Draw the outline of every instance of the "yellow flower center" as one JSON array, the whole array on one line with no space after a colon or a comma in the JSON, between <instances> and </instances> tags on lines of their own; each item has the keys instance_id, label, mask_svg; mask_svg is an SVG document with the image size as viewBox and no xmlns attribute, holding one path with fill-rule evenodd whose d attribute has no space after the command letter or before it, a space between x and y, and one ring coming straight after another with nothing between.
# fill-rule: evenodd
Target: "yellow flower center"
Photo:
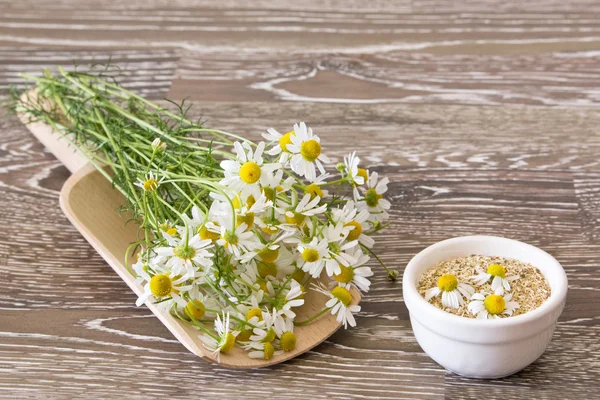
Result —
<instances>
[{"instance_id":1,"label":"yellow flower center","mask_svg":"<svg viewBox=\"0 0 600 400\"><path fill-rule=\"evenodd\" d=\"M168 275L164 274L157 274L152 277L150 281L150 290L152 294L156 297L161 297L166 296L170 294L172 290L172 280Z\"/></svg>"},{"instance_id":2,"label":"yellow flower center","mask_svg":"<svg viewBox=\"0 0 600 400\"><path fill-rule=\"evenodd\" d=\"M227 332L227 334L220 348L220 352L225 354L230 352L233 348L235 344L236 339L234 335L230 332Z\"/></svg>"},{"instance_id":3,"label":"yellow flower center","mask_svg":"<svg viewBox=\"0 0 600 400\"><path fill-rule=\"evenodd\" d=\"M261 278L266 278L267 276L271 276L276 277L277 275L277 267L275 263L267 262L259 262L257 266L258 273Z\"/></svg>"},{"instance_id":4,"label":"yellow flower center","mask_svg":"<svg viewBox=\"0 0 600 400\"><path fill-rule=\"evenodd\" d=\"M254 222L255 214L251 212L249 212L245 214L247 215L238 215L236 218L236 226L239 226L238 227L243 223L247 224L248 229L252 227Z\"/></svg>"},{"instance_id":5,"label":"yellow flower center","mask_svg":"<svg viewBox=\"0 0 600 400\"><path fill-rule=\"evenodd\" d=\"M265 233L270 235L273 234L277 233L279 230L279 228L275 226L269 225L265 226L260 229Z\"/></svg>"},{"instance_id":6,"label":"yellow flower center","mask_svg":"<svg viewBox=\"0 0 600 400\"><path fill-rule=\"evenodd\" d=\"M287 145L292 143L291 136L296 134L293 132L295 131L291 131L281 136L283 137L281 137L279 140L279 144L280 146L283 151L288 152L287 147Z\"/></svg>"},{"instance_id":7,"label":"yellow flower center","mask_svg":"<svg viewBox=\"0 0 600 400\"><path fill-rule=\"evenodd\" d=\"M378 202L383 196L377 193L375 189L371 188L366 191L365 196L365 200L368 206L373 207L377 206Z\"/></svg>"},{"instance_id":8,"label":"yellow flower center","mask_svg":"<svg viewBox=\"0 0 600 400\"><path fill-rule=\"evenodd\" d=\"M310 162L314 162L321 154L321 147L320 143L315 140L308 140L301 145L300 152L304 159Z\"/></svg>"},{"instance_id":9,"label":"yellow flower center","mask_svg":"<svg viewBox=\"0 0 600 400\"><path fill-rule=\"evenodd\" d=\"M344 283L351 283L354 277L354 273L353 268L346 266L340 264L341 271L340 274L335 275L334 277L337 282Z\"/></svg>"},{"instance_id":10,"label":"yellow flower center","mask_svg":"<svg viewBox=\"0 0 600 400\"><path fill-rule=\"evenodd\" d=\"M492 294L487 296L484 301L484 305L487 311L491 314L495 315L499 314L503 312L505 308L505 301L503 297L499 295Z\"/></svg>"},{"instance_id":11,"label":"yellow flower center","mask_svg":"<svg viewBox=\"0 0 600 400\"><path fill-rule=\"evenodd\" d=\"M270 249L266 247L258 253L258 257L262 260L266 262L273 262L278 258L279 252L279 248L274 249Z\"/></svg>"},{"instance_id":12,"label":"yellow flower center","mask_svg":"<svg viewBox=\"0 0 600 400\"><path fill-rule=\"evenodd\" d=\"M349 233L347 239L349 241L353 241L358 239L362 232L362 225L358 222L353 220L345 224L345 226L350 226L355 227Z\"/></svg>"},{"instance_id":13,"label":"yellow flower center","mask_svg":"<svg viewBox=\"0 0 600 400\"><path fill-rule=\"evenodd\" d=\"M154 179L147 179L143 184L143 186L146 191L151 192L157 189L158 187L158 182Z\"/></svg>"},{"instance_id":14,"label":"yellow flower center","mask_svg":"<svg viewBox=\"0 0 600 400\"><path fill-rule=\"evenodd\" d=\"M302 270L298 268L297 268L293 274L292 277L296 282L303 282L306 276L306 273Z\"/></svg>"},{"instance_id":15,"label":"yellow flower center","mask_svg":"<svg viewBox=\"0 0 600 400\"><path fill-rule=\"evenodd\" d=\"M292 332L287 331L283 333L280 339L280 347L285 351L291 351L295 348L297 339L295 334Z\"/></svg>"},{"instance_id":16,"label":"yellow flower center","mask_svg":"<svg viewBox=\"0 0 600 400\"><path fill-rule=\"evenodd\" d=\"M287 223L299 226L303 223L305 219L305 215L301 214L302 213L293 212L293 217L289 217L286 213L285 218Z\"/></svg>"},{"instance_id":17,"label":"yellow flower center","mask_svg":"<svg viewBox=\"0 0 600 400\"><path fill-rule=\"evenodd\" d=\"M441 276L438 280L438 288L444 291L449 292L450 292L456 289L458 285L458 281L455 275L450 274L446 274Z\"/></svg>"},{"instance_id":18,"label":"yellow flower center","mask_svg":"<svg viewBox=\"0 0 600 400\"><path fill-rule=\"evenodd\" d=\"M210 231L204 224L202 227L198 229L198 233L201 239L204 240L210 239L213 243L214 242L219 239L219 233L217 232Z\"/></svg>"},{"instance_id":19,"label":"yellow flower center","mask_svg":"<svg viewBox=\"0 0 600 400\"><path fill-rule=\"evenodd\" d=\"M267 292L268 290L266 282L264 279L258 279L257 282L261 290L263 290L263 292Z\"/></svg>"},{"instance_id":20,"label":"yellow flower center","mask_svg":"<svg viewBox=\"0 0 600 400\"><path fill-rule=\"evenodd\" d=\"M246 201L246 204L248 208L251 208L256 202L256 200L253 195L249 195Z\"/></svg>"},{"instance_id":21,"label":"yellow flower center","mask_svg":"<svg viewBox=\"0 0 600 400\"><path fill-rule=\"evenodd\" d=\"M252 330L248 329L246 330L241 330L240 332L236 337L236 341L240 342L244 342L249 340L250 336L252 336Z\"/></svg>"},{"instance_id":22,"label":"yellow flower center","mask_svg":"<svg viewBox=\"0 0 600 400\"><path fill-rule=\"evenodd\" d=\"M305 248L302 253L302 257L304 261L309 262L315 262L320 259L319 258L320 256L318 250L311 248Z\"/></svg>"},{"instance_id":23,"label":"yellow flower center","mask_svg":"<svg viewBox=\"0 0 600 400\"><path fill-rule=\"evenodd\" d=\"M351 294L347 289L340 286L336 286L331 292L332 295L339 300L344 306L348 306L352 300L352 298Z\"/></svg>"},{"instance_id":24,"label":"yellow flower center","mask_svg":"<svg viewBox=\"0 0 600 400\"><path fill-rule=\"evenodd\" d=\"M186 260L190 260L194 258L196 254L196 250L192 247L187 245L188 244L180 244L174 248L174 255L179 258L182 259Z\"/></svg>"},{"instance_id":25,"label":"yellow flower center","mask_svg":"<svg viewBox=\"0 0 600 400\"><path fill-rule=\"evenodd\" d=\"M258 317L259 322L260 321L263 319L262 316L262 310L259 308L253 308L249 310L246 315L246 321L248 321L252 318L254 317Z\"/></svg>"},{"instance_id":26,"label":"yellow flower center","mask_svg":"<svg viewBox=\"0 0 600 400\"><path fill-rule=\"evenodd\" d=\"M194 318L196 320L200 320L205 314L205 306L201 301L197 300L193 300L193 301L188 302L186 308L186 313L190 316Z\"/></svg>"},{"instance_id":27,"label":"yellow flower center","mask_svg":"<svg viewBox=\"0 0 600 400\"><path fill-rule=\"evenodd\" d=\"M169 223L165 221L165 222L159 225L160 229L162 230L171 236L173 236L177 234L177 229L169 224Z\"/></svg>"},{"instance_id":28,"label":"yellow flower center","mask_svg":"<svg viewBox=\"0 0 600 400\"><path fill-rule=\"evenodd\" d=\"M264 348L264 358L267 362L268 361L273 357L275 351L274 346L270 343L265 343Z\"/></svg>"},{"instance_id":29,"label":"yellow flower center","mask_svg":"<svg viewBox=\"0 0 600 400\"><path fill-rule=\"evenodd\" d=\"M319 187L319 185L312 183L305 188L305 192L306 194L310 194L311 200L318 196L321 198L324 196L323 190Z\"/></svg>"},{"instance_id":30,"label":"yellow flower center","mask_svg":"<svg viewBox=\"0 0 600 400\"><path fill-rule=\"evenodd\" d=\"M498 276L502 278L505 278L506 271L504 267L502 265L498 264L491 264L487 269L487 273L492 275L494 276Z\"/></svg>"},{"instance_id":31,"label":"yellow flower center","mask_svg":"<svg viewBox=\"0 0 600 400\"><path fill-rule=\"evenodd\" d=\"M239 174L242 181L248 184L254 184L260 179L261 175L261 170L258 164L252 161L248 161L240 167Z\"/></svg>"},{"instance_id":32,"label":"yellow flower center","mask_svg":"<svg viewBox=\"0 0 600 400\"><path fill-rule=\"evenodd\" d=\"M362 168L358 168L357 175L357 176L362 177L363 177L364 181L364 183L366 183L368 179L368 175L367 170Z\"/></svg>"},{"instance_id":33,"label":"yellow flower center","mask_svg":"<svg viewBox=\"0 0 600 400\"><path fill-rule=\"evenodd\" d=\"M269 343L275 340L276 336L276 333L273 328L270 328L267 332L263 340L262 341L266 343Z\"/></svg>"}]
</instances>

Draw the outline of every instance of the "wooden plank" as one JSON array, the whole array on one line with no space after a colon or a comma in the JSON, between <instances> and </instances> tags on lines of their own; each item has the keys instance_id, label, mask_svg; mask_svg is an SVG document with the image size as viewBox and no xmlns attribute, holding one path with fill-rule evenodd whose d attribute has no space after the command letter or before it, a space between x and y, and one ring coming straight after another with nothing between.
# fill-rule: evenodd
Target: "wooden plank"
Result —
<instances>
[{"instance_id":1,"label":"wooden plank","mask_svg":"<svg viewBox=\"0 0 600 400\"><path fill-rule=\"evenodd\" d=\"M0 15L0 44L9 48L80 49L110 52L145 49L168 49L185 53L173 84L173 90L192 99L211 101L298 101L378 103L517 104L584 107L597 106L599 101L600 13L597 2L587 1L531 3L513 2L472 2L447 5L443 2L431 1L415 3L353 2L342 6L336 2L307 2L300 7L283 0L275 3L252 3L252 7L241 1L226 1L218 7L209 3L189 5L184 1L174 5L163 1L133 2L104 9L92 8L88 2L45 2L32 8L28 2L5 4ZM146 82L148 77L143 68L135 78ZM154 70L148 74L165 77L170 76Z\"/></svg>"},{"instance_id":2,"label":"wooden plank","mask_svg":"<svg viewBox=\"0 0 600 400\"><path fill-rule=\"evenodd\" d=\"M354 54L323 53L310 48L291 53L282 51L259 51L248 54L222 51L209 53L197 49L183 54L171 91L195 100L238 101L290 101L364 103L423 103L499 105L504 104L520 104L585 107L597 105L600 82L599 51L573 51L580 46L565 41L559 48L516 54L506 54L501 46L494 44L482 46L471 44L447 51L443 49L428 49L407 51L401 48L371 53L367 50Z\"/></svg>"}]
</instances>

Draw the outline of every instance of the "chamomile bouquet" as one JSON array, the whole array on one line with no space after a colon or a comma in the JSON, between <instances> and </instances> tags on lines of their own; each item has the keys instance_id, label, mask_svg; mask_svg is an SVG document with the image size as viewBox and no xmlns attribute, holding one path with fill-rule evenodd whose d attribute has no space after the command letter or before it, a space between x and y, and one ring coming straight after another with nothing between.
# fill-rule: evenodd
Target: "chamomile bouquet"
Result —
<instances>
[{"instance_id":1,"label":"chamomile bouquet","mask_svg":"<svg viewBox=\"0 0 600 400\"><path fill-rule=\"evenodd\" d=\"M127 198L122 210L140 226L139 239L130 245L126 260L128 267L144 288L137 305L150 301L158 304L174 316L197 327L204 345L218 358L238 346L247 350L250 357L268 360L280 352L294 350L296 343L295 326L309 324L325 313L331 313L345 326L355 326L355 315L361 308L352 300L354 288L367 293L373 272L366 264L373 255L374 234L385 227L390 203L385 197L389 180L359 166L359 159L354 152L347 155L342 163L332 166L318 135L303 122L281 132L268 128L258 144L226 131L206 128L202 123L188 119L185 103L160 106L122 87L114 78L102 73L65 72L62 68L57 76L46 71L42 77L34 77L38 97L24 101L14 96L15 107L48 124L81 152ZM305 292L313 290L323 293L328 299L317 313L301 321L296 318L296 310L303 305ZM382 264L392 280L397 275ZM132 253L137 261L129 263Z\"/></svg>"}]
</instances>

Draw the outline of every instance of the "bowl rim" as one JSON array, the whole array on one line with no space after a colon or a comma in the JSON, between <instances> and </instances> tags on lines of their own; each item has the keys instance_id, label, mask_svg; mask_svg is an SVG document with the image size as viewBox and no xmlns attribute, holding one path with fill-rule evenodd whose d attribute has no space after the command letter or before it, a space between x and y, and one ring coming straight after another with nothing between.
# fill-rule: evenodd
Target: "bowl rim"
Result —
<instances>
[{"instance_id":1,"label":"bowl rim","mask_svg":"<svg viewBox=\"0 0 600 400\"><path fill-rule=\"evenodd\" d=\"M421 317L429 315L444 322L465 325L471 327L500 327L505 328L532 322L543 318L561 306L566 297L568 286L568 280L563 267L552 255L537 247L520 241L499 236L485 235L469 235L451 238L434 243L417 253L408 263L403 274L403 296L405 304L413 316L420 320ZM442 247L450 244L465 241L501 241L512 246L524 247L537 252L544 256L558 268L558 284L552 290L550 297L539 307L529 312L517 316L497 319L483 319L469 318L452 314L442 310L425 300L418 291L413 281L419 281L413 278L416 274L415 267L425 256L438 250ZM425 312L416 312L415 308ZM546 274L542 272L547 280ZM407 297L411 299L407 302Z\"/></svg>"}]
</instances>

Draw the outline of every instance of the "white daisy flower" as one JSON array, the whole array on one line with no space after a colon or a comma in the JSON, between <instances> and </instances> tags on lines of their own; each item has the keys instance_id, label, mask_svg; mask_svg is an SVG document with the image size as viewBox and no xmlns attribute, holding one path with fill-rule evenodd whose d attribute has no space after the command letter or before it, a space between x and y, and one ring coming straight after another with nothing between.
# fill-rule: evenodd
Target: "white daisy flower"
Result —
<instances>
[{"instance_id":1,"label":"white daisy flower","mask_svg":"<svg viewBox=\"0 0 600 400\"><path fill-rule=\"evenodd\" d=\"M246 323L242 322L238 322L236 329L240 332L237 336L238 342L248 342L253 334L253 329L259 325L262 326L262 310L259 304L262 300L264 291L260 290L252 293L248 299L238 305L236 310L239 318L246 321Z\"/></svg>"},{"instance_id":2,"label":"white daisy flower","mask_svg":"<svg viewBox=\"0 0 600 400\"><path fill-rule=\"evenodd\" d=\"M358 185L363 185L365 182L365 178L363 174L359 174L359 170L358 166L360 159L356 154L356 152L351 152L348 156L344 156L344 160L345 172L353 184Z\"/></svg>"},{"instance_id":3,"label":"white daisy flower","mask_svg":"<svg viewBox=\"0 0 600 400\"><path fill-rule=\"evenodd\" d=\"M265 146L265 142L260 142L254 151L247 142L241 143L235 141L234 148L237 156L237 160L224 160L220 164L224 171L225 177L219 183L227 187L236 193L241 193L241 198L246 199L250 194L257 198L260 196L260 186L259 184L261 176L265 173L272 172L281 166L278 164L264 164L262 154Z\"/></svg>"},{"instance_id":4,"label":"white daisy flower","mask_svg":"<svg viewBox=\"0 0 600 400\"><path fill-rule=\"evenodd\" d=\"M266 133L263 133L262 136L267 140L271 142L276 142L266 153L273 156L280 155L279 161L284 164L290 159L291 154L286 146L292 143L291 136L294 135L294 131L291 131L284 134L279 133L278 131L272 128L268 128Z\"/></svg>"},{"instance_id":5,"label":"white daisy flower","mask_svg":"<svg viewBox=\"0 0 600 400\"><path fill-rule=\"evenodd\" d=\"M166 233L171 236L175 237L180 234L180 231L183 232L185 227L177 226L176 226L169 221L168 220L164 220L163 222L159 224L159 227L161 231Z\"/></svg>"},{"instance_id":6,"label":"white daisy flower","mask_svg":"<svg viewBox=\"0 0 600 400\"><path fill-rule=\"evenodd\" d=\"M249 358L259 359L263 359L267 361L271 360L274 356L277 356L283 354L283 351L279 350L276 350L272 342L251 342L243 348L250 350L248 354Z\"/></svg>"},{"instance_id":7,"label":"white daisy flower","mask_svg":"<svg viewBox=\"0 0 600 400\"><path fill-rule=\"evenodd\" d=\"M326 173L322 163L329 163L329 159L325 155L321 154L321 146L319 137L314 135L311 128L307 128L304 122L294 125L294 134L290 135L291 143L286 146L287 150L293 154L290 161L290 165L293 171L299 175L304 177L311 182L315 181L316 177L316 167L322 174Z\"/></svg>"},{"instance_id":8,"label":"white daisy flower","mask_svg":"<svg viewBox=\"0 0 600 400\"><path fill-rule=\"evenodd\" d=\"M270 200L268 200L264 193L260 193L262 194L250 204L249 202L242 206L240 212L249 213L259 214L265 212L273 206L273 202Z\"/></svg>"},{"instance_id":9,"label":"white daisy flower","mask_svg":"<svg viewBox=\"0 0 600 400\"><path fill-rule=\"evenodd\" d=\"M249 339L250 341L249 345L251 348L253 343L258 343L273 342L276 338L275 324L277 320L282 319L282 317L273 309L272 313L264 311L261 311L262 318L258 321L251 319L257 327L252 330L253 334Z\"/></svg>"},{"instance_id":10,"label":"white daisy flower","mask_svg":"<svg viewBox=\"0 0 600 400\"><path fill-rule=\"evenodd\" d=\"M205 223L198 228L198 233L203 240L207 239L211 239L214 243L220 236L222 226L232 227L234 222L235 211L228 200L226 200L224 196L217 194L211 193L211 195L214 199L210 207Z\"/></svg>"},{"instance_id":11,"label":"white daisy flower","mask_svg":"<svg viewBox=\"0 0 600 400\"><path fill-rule=\"evenodd\" d=\"M170 298L181 307L186 307L187 301L182 298L182 294L192 289L193 286L186 283L190 277L180 275L179 273L175 273L173 269L169 269L156 263L153 267L155 274L151 275L144 268L137 270L140 280L146 282L143 289L143 293L139 297L136 302L136 306L140 306L146 302L151 295L157 299L162 300L166 298ZM162 302L161 304L165 309L171 306L173 302Z\"/></svg>"},{"instance_id":12,"label":"white daisy flower","mask_svg":"<svg viewBox=\"0 0 600 400\"><path fill-rule=\"evenodd\" d=\"M294 332L294 320L291 318L285 318L277 321L274 327L278 338L278 344L281 349L287 352L294 350L296 346L297 338Z\"/></svg>"},{"instance_id":13,"label":"white daisy flower","mask_svg":"<svg viewBox=\"0 0 600 400\"><path fill-rule=\"evenodd\" d=\"M439 277L437 286L427 290L425 294L425 300L428 301L441 293L442 297L442 305L445 307L458 309L464 302L463 295L467 300L472 296L475 291L473 287L465 283L459 283L455 275L451 274L446 274Z\"/></svg>"},{"instance_id":14,"label":"white daisy flower","mask_svg":"<svg viewBox=\"0 0 600 400\"><path fill-rule=\"evenodd\" d=\"M219 307L215 300L201 292L199 289L199 285L193 285L192 289L188 292L189 298L187 303L183 311L188 317L192 317L199 322L204 316L211 318L215 317L214 313L207 311L207 309L213 310Z\"/></svg>"},{"instance_id":15,"label":"white daisy flower","mask_svg":"<svg viewBox=\"0 0 600 400\"><path fill-rule=\"evenodd\" d=\"M139 281L136 283L141 283L145 280L142 275L147 276L149 270L154 270L151 266L156 265L155 258L150 258L146 252L145 252L143 246L140 251L136 255L136 263L132 264L132 268L134 271L136 276Z\"/></svg>"},{"instance_id":16,"label":"white daisy flower","mask_svg":"<svg viewBox=\"0 0 600 400\"><path fill-rule=\"evenodd\" d=\"M301 307L304 303L302 286L296 281L293 278L290 282L289 290L280 293L276 293L271 282L267 282L267 291L274 301L274 309L279 317L284 316L290 318L295 318L296 315L292 308Z\"/></svg>"},{"instance_id":17,"label":"white daisy flower","mask_svg":"<svg viewBox=\"0 0 600 400\"><path fill-rule=\"evenodd\" d=\"M156 152L163 152L166 150L167 146L168 145L164 142L162 142L160 138L156 138L152 141L151 146L151 148Z\"/></svg>"},{"instance_id":18,"label":"white daisy flower","mask_svg":"<svg viewBox=\"0 0 600 400\"><path fill-rule=\"evenodd\" d=\"M329 191L322 188L321 185L326 183L325 182L321 183L319 183L315 182L310 184L305 187L304 192L306 194L310 195L311 200L315 198L315 197L319 197L322 199L327 196L328 196L329 192Z\"/></svg>"},{"instance_id":19,"label":"white daisy flower","mask_svg":"<svg viewBox=\"0 0 600 400\"><path fill-rule=\"evenodd\" d=\"M236 213L236 225L238 226L244 223L248 226L248 230L253 227L255 220L255 215L263 213L273 205L271 201L267 199L263 193L261 193L260 197L256 200L250 203L248 202L241 207ZM250 197L249 199L254 199L254 197Z\"/></svg>"},{"instance_id":20,"label":"white daisy flower","mask_svg":"<svg viewBox=\"0 0 600 400\"><path fill-rule=\"evenodd\" d=\"M389 179L385 177L380 180L377 172L373 172L369 177L367 181L367 187L362 195L355 187L354 192L355 199L361 208L365 209L369 212L371 221L385 221L389 216L388 211L392 204L382 196L387 192Z\"/></svg>"},{"instance_id":21,"label":"white daisy flower","mask_svg":"<svg viewBox=\"0 0 600 400\"><path fill-rule=\"evenodd\" d=\"M234 230L228 229L224 226L221 227L220 239L217 240L217 244L224 247L238 259L243 256L244 253L252 251L260 246L260 242L253 231L247 230L248 226L244 223L243 223Z\"/></svg>"},{"instance_id":22,"label":"white daisy flower","mask_svg":"<svg viewBox=\"0 0 600 400\"><path fill-rule=\"evenodd\" d=\"M239 260L245 264L257 256L262 262L279 264L281 262L292 263L294 260L290 253L282 246L279 244L285 239L294 234L294 232L292 231L281 230L277 236L271 237L269 241L265 243L259 243L257 247L251 252L248 252ZM274 232L273 235L277 234L279 232Z\"/></svg>"},{"instance_id":23,"label":"white daisy flower","mask_svg":"<svg viewBox=\"0 0 600 400\"><path fill-rule=\"evenodd\" d=\"M359 211L356 207L356 205L353 201L349 200L341 210L339 208L332 210L333 216L333 220L337 223L341 223L347 227L351 227L347 237L348 241L358 240L363 245L369 248L372 248L375 242L373 238L363 233L369 229L367 222L370 216L369 212L365 209Z\"/></svg>"},{"instance_id":24,"label":"white daisy flower","mask_svg":"<svg viewBox=\"0 0 600 400\"><path fill-rule=\"evenodd\" d=\"M506 276L506 271L503 265L497 264L491 264L487 269L487 273L482 270L478 270L478 274L472 277L471 278L476 285L480 286L486 283L493 277L491 284L492 290L497 294L502 295L506 289L507 292L511 289L510 282L515 280L520 277L515 275L511 276Z\"/></svg>"},{"instance_id":25,"label":"white daisy flower","mask_svg":"<svg viewBox=\"0 0 600 400\"><path fill-rule=\"evenodd\" d=\"M330 276L341 273L340 265L347 265L355 262L356 260L349 254L344 252L358 246L358 240L350 241L346 241L348 235L352 228L344 226L343 224L328 224L323 233L324 240L326 240L328 244L329 254L325 258L325 263L327 275Z\"/></svg>"},{"instance_id":26,"label":"white daisy flower","mask_svg":"<svg viewBox=\"0 0 600 400\"><path fill-rule=\"evenodd\" d=\"M521 306L516 301L512 301L512 294L507 294L503 296L498 294L476 293L471 296L471 301L468 306L468 310L479 319L495 319L500 318L500 315L505 315L510 316L512 313Z\"/></svg>"},{"instance_id":27,"label":"white daisy flower","mask_svg":"<svg viewBox=\"0 0 600 400\"><path fill-rule=\"evenodd\" d=\"M187 241L187 237L179 238L175 238L166 233L162 233L170 246L155 249L157 254L167 259L167 266L173 270L175 274L180 274L188 277L193 276L195 272L195 263L203 267L210 267L212 264L212 254L207 249L212 247L212 240L202 240L199 235L195 235Z\"/></svg>"},{"instance_id":28,"label":"white daisy flower","mask_svg":"<svg viewBox=\"0 0 600 400\"><path fill-rule=\"evenodd\" d=\"M362 266L369 261L369 256L363 253L360 248L356 248L355 252L352 254L352 258L356 260L352 263L348 263L348 265L340 265L340 272L334 276L335 281L337 281L339 286L349 289L352 284L359 288L362 292L368 292L371 284L368 278L374 275L370 267Z\"/></svg>"},{"instance_id":29,"label":"white daisy flower","mask_svg":"<svg viewBox=\"0 0 600 400\"><path fill-rule=\"evenodd\" d=\"M149 173L145 175L144 179L138 178L134 184L142 189L147 192L152 192L156 190L160 185L164 181L165 177L163 177L159 180L153 173L151 170Z\"/></svg>"},{"instance_id":30,"label":"white daisy flower","mask_svg":"<svg viewBox=\"0 0 600 400\"><path fill-rule=\"evenodd\" d=\"M287 223L298 226L302 225L305 220L305 217L321 214L327 210L327 204L319 205L321 198L317 196L311 199L311 194L306 194L295 207L292 207L285 211L287 204L283 201L278 201L277 213L284 214Z\"/></svg>"},{"instance_id":31,"label":"white daisy flower","mask_svg":"<svg viewBox=\"0 0 600 400\"><path fill-rule=\"evenodd\" d=\"M261 178L260 182L262 190L267 199L272 201L275 203L277 199L277 195L283 192L290 190L295 182L294 177L290 177L283 179L284 169L279 169L273 172L269 172L261 175Z\"/></svg>"},{"instance_id":32,"label":"white daisy flower","mask_svg":"<svg viewBox=\"0 0 600 400\"><path fill-rule=\"evenodd\" d=\"M325 261L329 254L328 243L326 239L319 240L319 239L315 237L308 243L304 243L300 242L298 246L298 251L300 254L300 259L297 266L309 274L314 278L318 278L321 274L322 271L325 266Z\"/></svg>"},{"instance_id":33,"label":"white daisy flower","mask_svg":"<svg viewBox=\"0 0 600 400\"><path fill-rule=\"evenodd\" d=\"M236 339L238 332L234 331L230 331L230 314L223 311L222 314L222 319L218 314L214 324L214 328L217 334L217 338L211 336L206 334L200 336L204 346L212 353L213 357L216 357L219 362L221 353L226 354L230 352L235 345Z\"/></svg>"},{"instance_id":34,"label":"white daisy flower","mask_svg":"<svg viewBox=\"0 0 600 400\"><path fill-rule=\"evenodd\" d=\"M305 194L301 201L297 205L294 210L295 213L299 213L307 216L311 216L321 214L327 209L327 205L324 204L320 206L318 206L321 199L318 196L311 199L310 194ZM290 214L286 213L287 216L290 216Z\"/></svg>"},{"instance_id":35,"label":"white daisy flower","mask_svg":"<svg viewBox=\"0 0 600 400\"><path fill-rule=\"evenodd\" d=\"M330 292L324 288L315 285L316 289L330 298L327 302L325 306L331 310L331 314L336 316L336 321L343 323L345 330L349 324L352 327L356 326L356 322L353 314L360 311L361 307L357 305L351 305L352 300L352 296L349 290L341 286L336 286Z\"/></svg>"}]
</instances>

